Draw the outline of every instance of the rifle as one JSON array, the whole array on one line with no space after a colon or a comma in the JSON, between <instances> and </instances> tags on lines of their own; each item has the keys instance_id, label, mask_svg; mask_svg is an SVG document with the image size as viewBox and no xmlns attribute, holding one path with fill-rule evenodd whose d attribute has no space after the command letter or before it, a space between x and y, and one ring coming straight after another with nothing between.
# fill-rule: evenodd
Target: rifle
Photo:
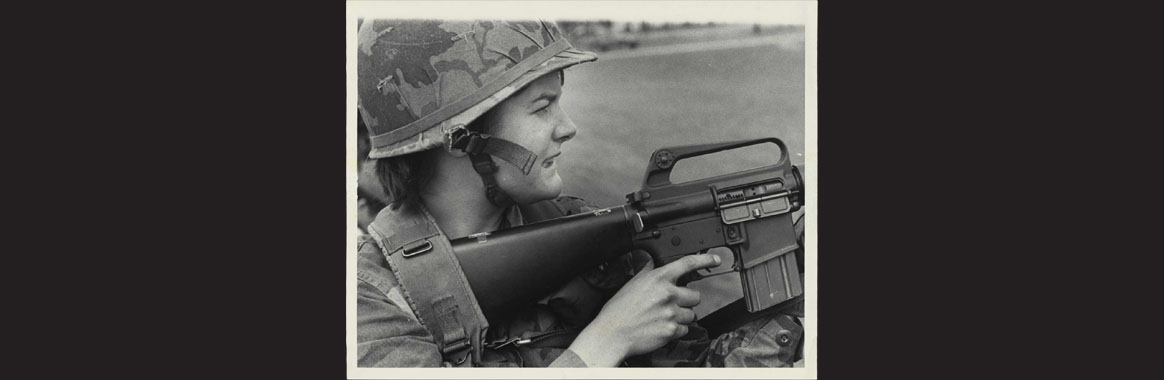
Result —
<instances>
[{"instance_id":1,"label":"rifle","mask_svg":"<svg viewBox=\"0 0 1164 380\"><path fill-rule=\"evenodd\" d=\"M799 249L792 216L804 203L804 182L800 169L790 163L786 145L776 137L732 142L662 148L652 153L641 190L627 194L627 204L452 240L452 248L487 319L506 314L518 306L541 298L570 279L615 257L636 249L647 251L656 268L691 254L701 254L718 247L729 247L734 256L733 271L739 271L747 310L754 313L801 295L803 291L796 255L790 254ZM675 163L684 159L761 143L775 143L781 151L780 160L774 165L677 184L671 184L670 175ZM679 280L683 284L703 278L698 272L691 272Z\"/></svg>"}]
</instances>

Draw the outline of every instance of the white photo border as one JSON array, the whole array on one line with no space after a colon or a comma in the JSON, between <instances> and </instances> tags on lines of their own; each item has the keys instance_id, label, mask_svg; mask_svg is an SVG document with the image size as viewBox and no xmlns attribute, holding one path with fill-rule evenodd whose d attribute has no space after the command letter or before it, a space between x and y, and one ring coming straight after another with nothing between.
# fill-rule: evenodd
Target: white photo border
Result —
<instances>
[{"instance_id":1,"label":"white photo border","mask_svg":"<svg viewBox=\"0 0 1164 380\"><path fill-rule=\"evenodd\" d=\"M346 39L347 141L346 158L347 221L348 237L346 243L346 357L347 377L354 379L490 379L571 378L610 379L642 378L695 379L817 379L818 310L817 257L818 161L817 120L817 2L813 1L691 1L667 2L664 8L659 1L349 1L346 10ZM608 19L614 21L671 21L700 20L724 22L778 24L803 24L805 28L805 126L806 201L805 206L805 331L803 368L580 368L576 369L538 368L364 368L356 366L356 272L357 264L356 237L359 233L357 225L357 122L356 118L357 90L357 18L420 18L443 19L510 18L521 16L549 19Z\"/></svg>"}]
</instances>

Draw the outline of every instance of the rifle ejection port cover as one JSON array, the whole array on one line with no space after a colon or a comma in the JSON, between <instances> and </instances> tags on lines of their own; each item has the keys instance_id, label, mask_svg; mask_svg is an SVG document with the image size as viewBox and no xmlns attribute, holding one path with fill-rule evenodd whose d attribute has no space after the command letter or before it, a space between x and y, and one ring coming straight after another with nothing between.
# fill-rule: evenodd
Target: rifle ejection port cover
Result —
<instances>
[{"instance_id":1,"label":"rifle ejection port cover","mask_svg":"<svg viewBox=\"0 0 1164 380\"><path fill-rule=\"evenodd\" d=\"M768 215L772 214L781 213L788 210L790 206L787 199L782 197L782 198L771 199L761 202L761 208L763 209L763 213Z\"/></svg>"},{"instance_id":2,"label":"rifle ejection port cover","mask_svg":"<svg viewBox=\"0 0 1164 380\"><path fill-rule=\"evenodd\" d=\"M742 221L753 219L749 212L748 204L743 204L738 206L727 208L722 211L722 217L725 224L731 224Z\"/></svg>"}]
</instances>

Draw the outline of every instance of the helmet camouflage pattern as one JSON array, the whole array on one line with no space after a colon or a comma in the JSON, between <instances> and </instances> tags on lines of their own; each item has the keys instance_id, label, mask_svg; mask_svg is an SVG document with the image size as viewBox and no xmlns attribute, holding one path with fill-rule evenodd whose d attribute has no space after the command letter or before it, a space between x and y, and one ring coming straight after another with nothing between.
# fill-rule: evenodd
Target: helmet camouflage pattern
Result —
<instances>
[{"instance_id":1,"label":"helmet camouflage pattern","mask_svg":"<svg viewBox=\"0 0 1164 380\"><path fill-rule=\"evenodd\" d=\"M386 158L443 146L446 133L455 127L465 125L540 76L580 63L597 60L596 54L575 50L555 24L542 21L484 21L390 20L361 20L358 31L358 111L368 130L372 147L368 158Z\"/></svg>"}]
</instances>

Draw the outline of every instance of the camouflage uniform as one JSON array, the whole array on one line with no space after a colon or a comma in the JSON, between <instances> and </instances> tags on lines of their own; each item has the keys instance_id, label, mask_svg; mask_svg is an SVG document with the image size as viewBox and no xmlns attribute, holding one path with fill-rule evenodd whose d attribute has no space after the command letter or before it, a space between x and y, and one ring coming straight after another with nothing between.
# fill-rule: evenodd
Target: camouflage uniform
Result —
<instances>
[{"instance_id":1,"label":"camouflage uniform","mask_svg":"<svg viewBox=\"0 0 1164 380\"><path fill-rule=\"evenodd\" d=\"M647 354L629 358L623 364L634 367L792 367L794 363L802 359L803 331L802 323L799 318L803 317L802 300L794 300L755 315L750 315L747 322L725 326L729 331L718 335L713 339L708 335L708 330L701 326L702 320L691 326L687 335Z\"/></svg>"},{"instance_id":2,"label":"camouflage uniform","mask_svg":"<svg viewBox=\"0 0 1164 380\"><path fill-rule=\"evenodd\" d=\"M370 159L388 158L452 145L452 133L465 126L537 78L597 58L595 54L574 49L554 24L540 21L360 20L358 28L358 111L369 132ZM484 330L486 347L471 364L485 366L586 366L575 354L566 349L580 330L594 318L604 303L634 272L633 255L627 255L593 272L572 280L562 289L505 321L490 321ZM429 329L418 320L413 301L395 276L382 240L362 236L358 245L358 366L388 367L465 365L446 361ZM650 354L628 359L624 365L667 366L791 366L801 337L783 334L791 329L799 331L799 325L788 319L766 317L712 339L704 329L693 325L688 335ZM383 209L368 229L392 233L394 228L433 219L421 206ZM577 199L565 198L547 202L563 214L589 209ZM513 227L526 221L527 210L513 207L506 219ZM791 347L774 343L789 340L797 343ZM511 157L499 153L496 157L514 163ZM447 244L443 232L434 239ZM465 309L478 310L475 305L458 305Z\"/></svg>"}]
</instances>

